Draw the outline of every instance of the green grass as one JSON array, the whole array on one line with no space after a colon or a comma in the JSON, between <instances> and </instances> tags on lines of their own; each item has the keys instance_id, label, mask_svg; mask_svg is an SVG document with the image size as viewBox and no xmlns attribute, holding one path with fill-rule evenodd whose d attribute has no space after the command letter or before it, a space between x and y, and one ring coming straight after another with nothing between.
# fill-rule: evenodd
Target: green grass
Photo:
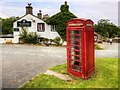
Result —
<instances>
[{"instance_id":1,"label":"green grass","mask_svg":"<svg viewBox=\"0 0 120 90\"><path fill-rule=\"evenodd\" d=\"M41 74L37 76L27 83L23 84L21 88L118 88L118 59L116 58L97 58L95 61L96 69L95 76L87 80L79 79L77 78L75 79L71 82L64 81L56 77L51 75L47 75ZM62 64L62 65L55 66L50 69L52 70L63 74L67 74L66 69L67 68L66 64Z\"/></svg>"}]
</instances>

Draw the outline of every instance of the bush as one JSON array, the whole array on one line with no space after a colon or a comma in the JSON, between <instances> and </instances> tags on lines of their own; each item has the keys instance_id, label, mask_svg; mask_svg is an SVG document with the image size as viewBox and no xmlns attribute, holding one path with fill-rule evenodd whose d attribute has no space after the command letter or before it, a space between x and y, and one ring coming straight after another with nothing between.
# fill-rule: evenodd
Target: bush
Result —
<instances>
[{"instance_id":1,"label":"bush","mask_svg":"<svg viewBox=\"0 0 120 90\"><path fill-rule=\"evenodd\" d=\"M95 50L105 50L102 48L97 44L95 44Z\"/></svg>"},{"instance_id":2,"label":"bush","mask_svg":"<svg viewBox=\"0 0 120 90\"><path fill-rule=\"evenodd\" d=\"M37 33L36 35L36 31L35 33L31 32L33 33L29 33L27 37L26 42L29 44L37 44L38 38Z\"/></svg>"},{"instance_id":3,"label":"bush","mask_svg":"<svg viewBox=\"0 0 120 90\"><path fill-rule=\"evenodd\" d=\"M43 41L43 43L47 46L51 45L49 43L49 39L48 38L44 38Z\"/></svg>"},{"instance_id":4,"label":"bush","mask_svg":"<svg viewBox=\"0 0 120 90\"><path fill-rule=\"evenodd\" d=\"M20 35L19 33L20 38L23 43L26 43L27 38L28 34L27 28L23 28L22 26L21 30Z\"/></svg>"},{"instance_id":5,"label":"bush","mask_svg":"<svg viewBox=\"0 0 120 90\"><path fill-rule=\"evenodd\" d=\"M49 39L50 43L50 45L55 41L53 39Z\"/></svg>"},{"instance_id":6,"label":"bush","mask_svg":"<svg viewBox=\"0 0 120 90\"><path fill-rule=\"evenodd\" d=\"M62 46L61 39L60 37L56 37L54 40L54 42L56 45L57 46Z\"/></svg>"},{"instance_id":7,"label":"bush","mask_svg":"<svg viewBox=\"0 0 120 90\"><path fill-rule=\"evenodd\" d=\"M38 38L38 34L37 36L36 32L28 33L27 28L23 28L22 26L22 31L20 33L20 39L21 39L23 43L33 44L37 44Z\"/></svg>"}]
</instances>

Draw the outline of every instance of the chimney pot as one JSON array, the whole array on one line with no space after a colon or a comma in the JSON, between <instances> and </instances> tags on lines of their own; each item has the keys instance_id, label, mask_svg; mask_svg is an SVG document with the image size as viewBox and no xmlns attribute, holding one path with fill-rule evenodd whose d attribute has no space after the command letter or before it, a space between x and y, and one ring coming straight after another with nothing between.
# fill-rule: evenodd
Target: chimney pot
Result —
<instances>
[{"instance_id":1,"label":"chimney pot","mask_svg":"<svg viewBox=\"0 0 120 90\"><path fill-rule=\"evenodd\" d=\"M42 19L42 11L40 9L39 12L37 15L39 19Z\"/></svg>"},{"instance_id":2,"label":"chimney pot","mask_svg":"<svg viewBox=\"0 0 120 90\"><path fill-rule=\"evenodd\" d=\"M30 2L29 4L28 2L28 6L26 6L26 14L32 14L33 16L33 9Z\"/></svg>"}]
</instances>

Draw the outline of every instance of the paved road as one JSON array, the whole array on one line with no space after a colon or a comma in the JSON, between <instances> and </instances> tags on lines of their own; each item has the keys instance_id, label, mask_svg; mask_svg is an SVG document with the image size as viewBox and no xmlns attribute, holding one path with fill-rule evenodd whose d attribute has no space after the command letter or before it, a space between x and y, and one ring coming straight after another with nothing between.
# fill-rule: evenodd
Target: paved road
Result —
<instances>
[{"instance_id":1,"label":"paved road","mask_svg":"<svg viewBox=\"0 0 120 90\"><path fill-rule=\"evenodd\" d=\"M110 43L102 42L104 43L100 44L99 45L106 50L118 50L118 47L120 47L120 44L116 43L112 43L112 45L108 44Z\"/></svg>"},{"instance_id":2,"label":"paved road","mask_svg":"<svg viewBox=\"0 0 120 90\"><path fill-rule=\"evenodd\" d=\"M56 65L61 64L66 62L66 51L65 47L49 47L39 46L21 45L2 45L2 56L1 54L0 58L2 58L2 61L0 61L2 64L2 87L5 88L16 88L20 85L29 80L36 75L44 72L49 68ZM97 54L94 56L99 57L118 57L118 50L106 50L102 51L98 51L94 52ZM1 64L0 65L1 67Z\"/></svg>"},{"instance_id":3,"label":"paved road","mask_svg":"<svg viewBox=\"0 0 120 90\"><path fill-rule=\"evenodd\" d=\"M105 50L96 50L96 53L95 54L96 54L96 57L110 57L110 58L113 57L114 59L115 57L120 57L120 54L117 54L120 53L120 52L118 52L118 49L120 49L120 44L117 43L114 43L111 45L108 43L105 42L103 44L99 44L102 48L104 48ZM119 55L119 56L118 56Z\"/></svg>"}]
</instances>

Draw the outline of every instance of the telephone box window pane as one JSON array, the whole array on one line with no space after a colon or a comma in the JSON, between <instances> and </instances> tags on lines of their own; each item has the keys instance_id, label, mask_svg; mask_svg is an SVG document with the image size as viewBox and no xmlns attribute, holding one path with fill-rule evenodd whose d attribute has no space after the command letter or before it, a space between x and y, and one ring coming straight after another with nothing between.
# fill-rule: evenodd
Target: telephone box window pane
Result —
<instances>
[{"instance_id":1,"label":"telephone box window pane","mask_svg":"<svg viewBox=\"0 0 120 90\"><path fill-rule=\"evenodd\" d=\"M75 46L73 47L77 50L81 49L79 48L81 47Z\"/></svg>"},{"instance_id":2,"label":"telephone box window pane","mask_svg":"<svg viewBox=\"0 0 120 90\"><path fill-rule=\"evenodd\" d=\"M79 34L79 31L73 30L72 31L71 29L70 34Z\"/></svg>"},{"instance_id":3,"label":"telephone box window pane","mask_svg":"<svg viewBox=\"0 0 120 90\"><path fill-rule=\"evenodd\" d=\"M37 26L37 31L42 32L46 31L45 30L45 26L44 23L38 23Z\"/></svg>"},{"instance_id":4,"label":"telephone box window pane","mask_svg":"<svg viewBox=\"0 0 120 90\"><path fill-rule=\"evenodd\" d=\"M75 56L75 60L79 60L79 57Z\"/></svg>"},{"instance_id":5,"label":"telephone box window pane","mask_svg":"<svg viewBox=\"0 0 120 90\"><path fill-rule=\"evenodd\" d=\"M79 60L80 58L76 56L71 56L71 60Z\"/></svg>"},{"instance_id":6,"label":"telephone box window pane","mask_svg":"<svg viewBox=\"0 0 120 90\"><path fill-rule=\"evenodd\" d=\"M79 42L77 41L71 41L71 44L79 45Z\"/></svg>"},{"instance_id":7,"label":"telephone box window pane","mask_svg":"<svg viewBox=\"0 0 120 90\"><path fill-rule=\"evenodd\" d=\"M80 62L76 61L71 61L71 64L74 65L79 66Z\"/></svg>"},{"instance_id":8,"label":"telephone box window pane","mask_svg":"<svg viewBox=\"0 0 120 90\"><path fill-rule=\"evenodd\" d=\"M73 56L71 56L71 60L74 60L76 58Z\"/></svg>"},{"instance_id":9,"label":"telephone box window pane","mask_svg":"<svg viewBox=\"0 0 120 90\"><path fill-rule=\"evenodd\" d=\"M81 53L76 51L75 50L75 54L78 55Z\"/></svg>"},{"instance_id":10,"label":"telephone box window pane","mask_svg":"<svg viewBox=\"0 0 120 90\"><path fill-rule=\"evenodd\" d=\"M73 64L72 69L73 69L79 72L81 72L81 68L77 66L74 66Z\"/></svg>"},{"instance_id":11,"label":"telephone box window pane","mask_svg":"<svg viewBox=\"0 0 120 90\"><path fill-rule=\"evenodd\" d=\"M72 50L71 55L74 55L76 53L73 51Z\"/></svg>"},{"instance_id":12,"label":"telephone box window pane","mask_svg":"<svg viewBox=\"0 0 120 90\"><path fill-rule=\"evenodd\" d=\"M79 55L81 53L79 51L75 51L71 50L70 53L73 55Z\"/></svg>"},{"instance_id":13,"label":"telephone box window pane","mask_svg":"<svg viewBox=\"0 0 120 90\"><path fill-rule=\"evenodd\" d=\"M71 64L72 65L71 68L76 71L81 72L82 70L82 68L80 66L81 63L76 61L72 61Z\"/></svg>"},{"instance_id":14,"label":"telephone box window pane","mask_svg":"<svg viewBox=\"0 0 120 90\"><path fill-rule=\"evenodd\" d=\"M79 36L71 36L71 40L79 40Z\"/></svg>"},{"instance_id":15,"label":"telephone box window pane","mask_svg":"<svg viewBox=\"0 0 120 90\"><path fill-rule=\"evenodd\" d=\"M72 69L79 70L78 67L79 66L72 66Z\"/></svg>"},{"instance_id":16,"label":"telephone box window pane","mask_svg":"<svg viewBox=\"0 0 120 90\"><path fill-rule=\"evenodd\" d=\"M80 50L80 47L78 46L71 46L71 50Z\"/></svg>"},{"instance_id":17,"label":"telephone box window pane","mask_svg":"<svg viewBox=\"0 0 120 90\"><path fill-rule=\"evenodd\" d=\"M79 65L80 63L76 61L72 61L72 65L80 66Z\"/></svg>"}]
</instances>

